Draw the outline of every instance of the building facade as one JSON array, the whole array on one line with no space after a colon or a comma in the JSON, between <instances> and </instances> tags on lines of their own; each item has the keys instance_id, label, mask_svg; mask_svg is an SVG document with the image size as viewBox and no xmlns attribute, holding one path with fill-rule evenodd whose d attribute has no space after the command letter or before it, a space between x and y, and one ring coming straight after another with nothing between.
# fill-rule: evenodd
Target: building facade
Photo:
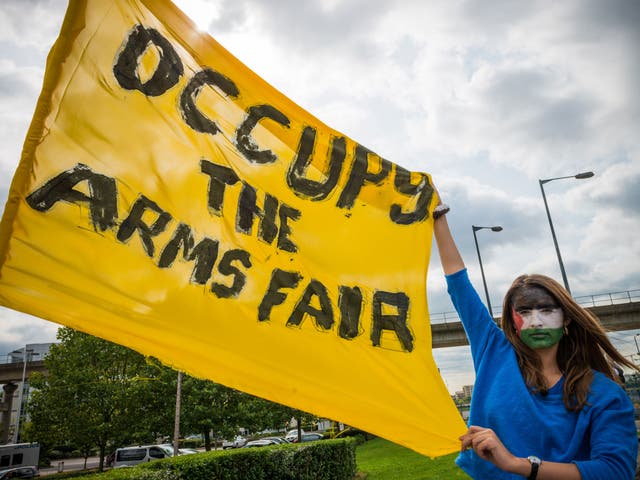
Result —
<instances>
[{"instance_id":1,"label":"building facade","mask_svg":"<svg viewBox=\"0 0 640 480\"><path fill-rule=\"evenodd\" d=\"M22 365L22 373L21 377L17 382L17 387L13 393L13 397L9 403L5 397L3 403L7 404L11 403L10 419L8 425L9 432L7 438L10 443L19 443L21 440L20 435L21 427L28 418L26 408L30 392L29 381L29 362L42 361L48 353L52 343L35 343L26 345L9 353L2 358L4 364Z\"/></svg>"}]
</instances>

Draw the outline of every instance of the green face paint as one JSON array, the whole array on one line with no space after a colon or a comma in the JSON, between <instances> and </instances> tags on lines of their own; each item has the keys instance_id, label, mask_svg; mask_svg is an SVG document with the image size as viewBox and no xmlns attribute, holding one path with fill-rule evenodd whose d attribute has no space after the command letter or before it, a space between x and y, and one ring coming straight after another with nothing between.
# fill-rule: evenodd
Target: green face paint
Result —
<instances>
[{"instance_id":1,"label":"green face paint","mask_svg":"<svg viewBox=\"0 0 640 480\"><path fill-rule=\"evenodd\" d=\"M521 339L525 344L534 349L539 349L551 347L559 342L563 335L563 328L532 328L530 329L523 329L521 332Z\"/></svg>"}]
</instances>

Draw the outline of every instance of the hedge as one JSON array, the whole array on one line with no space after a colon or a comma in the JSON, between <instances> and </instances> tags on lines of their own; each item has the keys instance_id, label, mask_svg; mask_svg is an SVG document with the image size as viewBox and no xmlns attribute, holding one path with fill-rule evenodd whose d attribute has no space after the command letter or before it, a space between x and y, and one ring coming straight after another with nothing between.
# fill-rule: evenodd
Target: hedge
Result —
<instances>
[{"instance_id":1,"label":"hedge","mask_svg":"<svg viewBox=\"0 0 640 480\"><path fill-rule=\"evenodd\" d=\"M186 455L142 464L135 467L113 469L105 473L89 475L83 478L89 480L270 480L350 480L354 478L356 469L355 442L351 439L338 439L296 444L207 452L191 455Z\"/></svg>"}]
</instances>

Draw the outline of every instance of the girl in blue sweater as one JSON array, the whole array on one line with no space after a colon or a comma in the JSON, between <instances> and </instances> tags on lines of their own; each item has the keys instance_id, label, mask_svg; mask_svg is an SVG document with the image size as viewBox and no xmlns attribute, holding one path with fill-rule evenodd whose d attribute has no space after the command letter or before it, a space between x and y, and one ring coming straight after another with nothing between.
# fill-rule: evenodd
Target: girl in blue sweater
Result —
<instances>
[{"instance_id":1,"label":"girl in blue sweater","mask_svg":"<svg viewBox=\"0 0 640 480\"><path fill-rule=\"evenodd\" d=\"M434 232L451 299L462 321L470 343L476 377L471 404L468 432L461 437L462 451L456 462L474 479L605 480L634 480L638 444L633 405L618 383L613 363L638 369L614 348L595 316L579 306L556 281L541 275L522 275L515 280L504 299L501 329L496 325L469 281L465 266L449 230L445 215L441 215L434 221Z\"/></svg>"}]
</instances>

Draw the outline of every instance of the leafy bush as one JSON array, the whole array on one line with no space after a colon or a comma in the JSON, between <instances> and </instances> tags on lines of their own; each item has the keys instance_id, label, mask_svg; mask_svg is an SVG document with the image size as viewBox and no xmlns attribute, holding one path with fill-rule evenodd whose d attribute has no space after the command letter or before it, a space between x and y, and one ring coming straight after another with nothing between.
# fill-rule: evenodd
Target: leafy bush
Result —
<instances>
[{"instance_id":1,"label":"leafy bush","mask_svg":"<svg viewBox=\"0 0 640 480\"><path fill-rule=\"evenodd\" d=\"M133 467L131 468L120 468L101 475L88 477L90 479L98 478L102 479L135 480L182 480L186 478L180 475L180 473L175 471L165 469L159 470L151 470L140 467Z\"/></svg>"},{"instance_id":2,"label":"leafy bush","mask_svg":"<svg viewBox=\"0 0 640 480\"><path fill-rule=\"evenodd\" d=\"M95 469L78 470L59 473L55 473L53 474L47 475L47 479L54 480L68 479L69 478L84 477L97 474L99 470Z\"/></svg>"},{"instance_id":3,"label":"leafy bush","mask_svg":"<svg viewBox=\"0 0 640 480\"><path fill-rule=\"evenodd\" d=\"M369 433L359 429L351 427L349 427L335 435L335 438L346 438L351 437L355 438L357 446L366 442L375 438L375 435Z\"/></svg>"},{"instance_id":4,"label":"leafy bush","mask_svg":"<svg viewBox=\"0 0 640 480\"><path fill-rule=\"evenodd\" d=\"M235 480L342 480L354 478L356 468L355 453L355 442L350 439L340 439L305 443L300 445L294 444L255 448L208 452L194 455L187 455L151 462L134 467L115 469L105 473L85 477L92 480Z\"/></svg>"}]
</instances>

